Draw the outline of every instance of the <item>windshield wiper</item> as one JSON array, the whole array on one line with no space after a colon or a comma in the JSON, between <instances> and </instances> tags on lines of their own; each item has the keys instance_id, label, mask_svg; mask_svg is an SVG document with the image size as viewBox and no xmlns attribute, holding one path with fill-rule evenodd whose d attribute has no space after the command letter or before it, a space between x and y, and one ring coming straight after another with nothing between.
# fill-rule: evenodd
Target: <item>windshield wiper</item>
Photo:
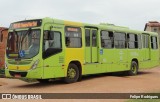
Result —
<instances>
[{"instance_id":1,"label":"windshield wiper","mask_svg":"<svg viewBox=\"0 0 160 102\"><path fill-rule=\"evenodd\" d=\"M13 31L13 35L14 33L17 37L16 42L16 47L18 50L19 52L20 46L18 36L17 32L14 30Z\"/></svg>"},{"instance_id":2,"label":"windshield wiper","mask_svg":"<svg viewBox=\"0 0 160 102\"><path fill-rule=\"evenodd\" d=\"M32 31L30 27L26 32L22 38L21 43L21 48L22 50L23 42L25 38L28 34L31 34L31 30Z\"/></svg>"}]
</instances>

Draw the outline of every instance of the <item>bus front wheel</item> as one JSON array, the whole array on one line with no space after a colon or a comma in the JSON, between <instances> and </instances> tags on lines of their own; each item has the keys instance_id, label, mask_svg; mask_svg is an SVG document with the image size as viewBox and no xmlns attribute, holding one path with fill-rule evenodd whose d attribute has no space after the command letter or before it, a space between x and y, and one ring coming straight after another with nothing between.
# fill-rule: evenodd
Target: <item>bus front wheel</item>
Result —
<instances>
[{"instance_id":1,"label":"bus front wheel","mask_svg":"<svg viewBox=\"0 0 160 102\"><path fill-rule=\"evenodd\" d=\"M67 75L64 80L66 83L73 83L77 81L79 77L79 70L77 66L77 65L70 63L72 64L69 64L67 72Z\"/></svg>"},{"instance_id":2,"label":"bus front wheel","mask_svg":"<svg viewBox=\"0 0 160 102\"><path fill-rule=\"evenodd\" d=\"M132 76L137 75L138 71L138 66L137 62L133 61L132 60L130 70L128 74Z\"/></svg>"}]
</instances>

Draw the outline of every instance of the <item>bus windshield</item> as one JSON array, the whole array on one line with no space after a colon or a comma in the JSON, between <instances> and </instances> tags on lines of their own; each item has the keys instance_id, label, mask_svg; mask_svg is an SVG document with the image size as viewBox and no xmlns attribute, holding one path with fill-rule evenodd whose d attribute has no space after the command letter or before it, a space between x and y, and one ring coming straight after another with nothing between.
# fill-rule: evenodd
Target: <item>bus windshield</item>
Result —
<instances>
[{"instance_id":1,"label":"bus windshield","mask_svg":"<svg viewBox=\"0 0 160 102\"><path fill-rule=\"evenodd\" d=\"M39 51L40 43L40 30L36 30L28 29L29 30L17 31L9 32L8 37L7 46L6 53L8 58L31 58L37 55Z\"/></svg>"}]
</instances>

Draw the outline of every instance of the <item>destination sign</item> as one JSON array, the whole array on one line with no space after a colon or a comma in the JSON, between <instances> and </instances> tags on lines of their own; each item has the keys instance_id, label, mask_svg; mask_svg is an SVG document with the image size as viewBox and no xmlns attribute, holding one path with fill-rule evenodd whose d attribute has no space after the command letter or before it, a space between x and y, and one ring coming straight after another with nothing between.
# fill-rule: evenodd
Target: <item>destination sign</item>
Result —
<instances>
[{"instance_id":1,"label":"destination sign","mask_svg":"<svg viewBox=\"0 0 160 102\"><path fill-rule=\"evenodd\" d=\"M82 36L81 32L81 28L79 27L65 27L66 38L67 37L81 37Z\"/></svg>"},{"instance_id":2,"label":"destination sign","mask_svg":"<svg viewBox=\"0 0 160 102\"><path fill-rule=\"evenodd\" d=\"M78 32L78 28L69 28L71 27L67 28L67 31Z\"/></svg>"},{"instance_id":3,"label":"destination sign","mask_svg":"<svg viewBox=\"0 0 160 102\"><path fill-rule=\"evenodd\" d=\"M10 29L24 28L35 27L37 27L41 25L41 20L31 20L27 21L22 21L13 23L10 25Z\"/></svg>"}]
</instances>

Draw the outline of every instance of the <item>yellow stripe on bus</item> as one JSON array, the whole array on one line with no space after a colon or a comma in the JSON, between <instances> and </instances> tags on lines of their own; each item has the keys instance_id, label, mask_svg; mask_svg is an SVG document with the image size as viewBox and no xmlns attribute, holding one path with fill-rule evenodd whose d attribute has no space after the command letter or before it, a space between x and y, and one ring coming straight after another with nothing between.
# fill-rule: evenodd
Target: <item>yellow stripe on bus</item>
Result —
<instances>
[{"instance_id":1,"label":"yellow stripe on bus","mask_svg":"<svg viewBox=\"0 0 160 102\"><path fill-rule=\"evenodd\" d=\"M78 26L82 26L82 23L78 22L66 21L64 21L64 24L67 25Z\"/></svg>"},{"instance_id":2,"label":"yellow stripe on bus","mask_svg":"<svg viewBox=\"0 0 160 102\"><path fill-rule=\"evenodd\" d=\"M9 65L8 68L10 70L21 70L25 71L30 69L30 66L21 66Z\"/></svg>"},{"instance_id":3,"label":"yellow stripe on bus","mask_svg":"<svg viewBox=\"0 0 160 102\"><path fill-rule=\"evenodd\" d=\"M17 57L19 55L17 54L9 54L10 57Z\"/></svg>"}]
</instances>

